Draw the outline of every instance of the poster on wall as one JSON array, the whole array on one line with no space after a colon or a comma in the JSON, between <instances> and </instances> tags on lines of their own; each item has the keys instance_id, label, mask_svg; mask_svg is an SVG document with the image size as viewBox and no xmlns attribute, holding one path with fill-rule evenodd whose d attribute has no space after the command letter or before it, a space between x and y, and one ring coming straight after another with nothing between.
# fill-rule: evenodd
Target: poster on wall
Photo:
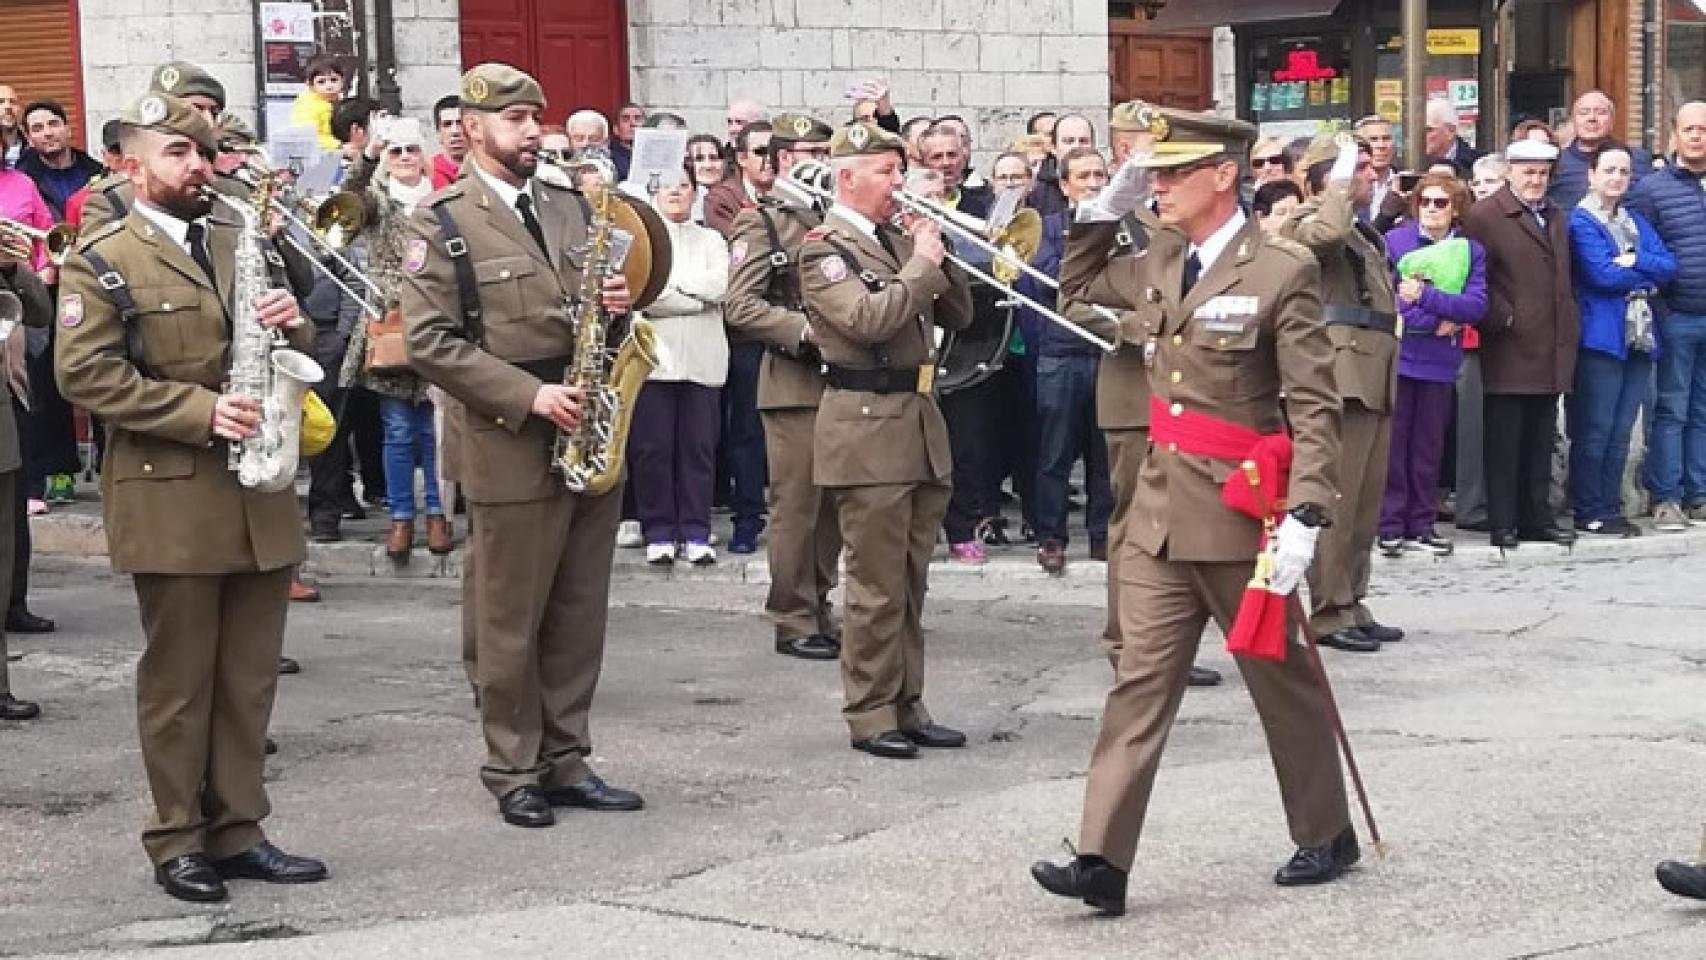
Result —
<instances>
[{"instance_id":1,"label":"poster on wall","mask_svg":"<svg viewBox=\"0 0 1706 960\"><path fill-rule=\"evenodd\" d=\"M256 38L261 54L257 59L257 87L262 93L258 134L267 141L291 127L291 113L294 102L307 88L306 65L319 53L329 53L341 58L354 81L362 76L363 44L361 26L363 15L360 0L255 0ZM299 135L287 137L294 144L306 139Z\"/></svg>"}]
</instances>

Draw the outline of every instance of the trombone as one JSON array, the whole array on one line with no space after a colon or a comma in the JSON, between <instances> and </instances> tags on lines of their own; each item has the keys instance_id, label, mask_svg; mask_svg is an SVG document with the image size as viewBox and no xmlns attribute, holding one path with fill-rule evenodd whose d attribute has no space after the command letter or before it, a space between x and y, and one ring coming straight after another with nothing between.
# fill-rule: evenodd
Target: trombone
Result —
<instances>
[{"instance_id":1,"label":"trombone","mask_svg":"<svg viewBox=\"0 0 1706 960\"><path fill-rule=\"evenodd\" d=\"M1021 271L1058 292L1059 282L1026 262L1037 250L1040 239L1040 218L1032 211L1023 211L997 231L992 241L982 234L989 227L983 220L954 210L910 191L902 189L894 192L895 199L904 209L937 223L942 229L983 249L992 255L991 269L986 272L950 251L944 257L969 274L1001 291L1006 296L1108 353L1114 352L1117 346L1016 289L1011 285ZM833 203L833 194L828 185L833 172L828 165L817 161L806 161L791 168L788 175L793 184L825 204ZM1117 323L1119 315L1106 307L1094 305L1103 315Z\"/></svg>"},{"instance_id":2,"label":"trombone","mask_svg":"<svg viewBox=\"0 0 1706 960\"><path fill-rule=\"evenodd\" d=\"M28 239L32 244L38 242L43 244L48 254L50 262L57 266L61 266L78 238L78 229L70 224L59 224L50 229L45 230L8 218L0 217L0 235L11 234Z\"/></svg>"}]
</instances>

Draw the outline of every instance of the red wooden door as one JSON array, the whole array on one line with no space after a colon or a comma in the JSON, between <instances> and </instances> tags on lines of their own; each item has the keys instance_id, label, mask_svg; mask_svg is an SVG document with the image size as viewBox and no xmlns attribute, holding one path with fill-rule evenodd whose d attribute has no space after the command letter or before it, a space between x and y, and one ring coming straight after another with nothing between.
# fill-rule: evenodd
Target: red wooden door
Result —
<instances>
[{"instance_id":1,"label":"red wooden door","mask_svg":"<svg viewBox=\"0 0 1706 960\"><path fill-rule=\"evenodd\" d=\"M628 96L627 18L623 0L460 0L462 58L464 67L491 60L507 62L533 75L543 86L548 102L547 119L560 123L573 109L592 108L612 116Z\"/></svg>"}]
</instances>

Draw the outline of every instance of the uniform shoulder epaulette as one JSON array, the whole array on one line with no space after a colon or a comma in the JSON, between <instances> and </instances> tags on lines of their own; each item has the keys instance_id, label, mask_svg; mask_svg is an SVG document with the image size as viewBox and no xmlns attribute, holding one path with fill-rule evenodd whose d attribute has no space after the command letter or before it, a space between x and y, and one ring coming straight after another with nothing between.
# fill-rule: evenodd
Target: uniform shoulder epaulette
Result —
<instances>
[{"instance_id":1,"label":"uniform shoulder epaulette","mask_svg":"<svg viewBox=\"0 0 1706 960\"><path fill-rule=\"evenodd\" d=\"M1291 238L1274 234L1266 234L1265 245L1272 247L1285 252L1300 260L1311 263L1315 262L1314 254L1307 246Z\"/></svg>"},{"instance_id":2,"label":"uniform shoulder epaulette","mask_svg":"<svg viewBox=\"0 0 1706 960\"><path fill-rule=\"evenodd\" d=\"M448 201L463 196L466 188L463 182L459 180L448 185L433 195L429 196L427 204L435 207Z\"/></svg>"},{"instance_id":3,"label":"uniform shoulder epaulette","mask_svg":"<svg viewBox=\"0 0 1706 960\"><path fill-rule=\"evenodd\" d=\"M117 219L104 224L89 234L80 236L77 241L76 248L79 251L89 248L120 231L125 227L125 220Z\"/></svg>"},{"instance_id":4,"label":"uniform shoulder epaulette","mask_svg":"<svg viewBox=\"0 0 1706 960\"><path fill-rule=\"evenodd\" d=\"M535 177L534 180L539 186L547 188L560 193L579 193L581 192L578 186L566 183L553 181L540 177Z\"/></svg>"},{"instance_id":5,"label":"uniform shoulder epaulette","mask_svg":"<svg viewBox=\"0 0 1706 960\"><path fill-rule=\"evenodd\" d=\"M113 186L128 182L128 176L120 172L113 172L90 181L88 187L93 192L101 192Z\"/></svg>"}]
</instances>

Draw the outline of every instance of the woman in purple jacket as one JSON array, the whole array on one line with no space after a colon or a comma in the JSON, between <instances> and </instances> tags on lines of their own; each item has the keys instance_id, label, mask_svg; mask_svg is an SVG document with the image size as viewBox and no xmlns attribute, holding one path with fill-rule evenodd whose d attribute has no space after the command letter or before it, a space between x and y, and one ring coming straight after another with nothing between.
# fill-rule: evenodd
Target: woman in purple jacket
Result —
<instances>
[{"instance_id":1,"label":"woman in purple jacket","mask_svg":"<svg viewBox=\"0 0 1706 960\"><path fill-rule=\"evenodd\" d=\"M1454 402L1453 390L1463 355L1463 337L1486 313L1486 257L1480 244L1461 236L1460 223L1470 197L1457 177L1431 172L1421 179L1412 195L1410 219L1385 235L1393 270L1402 325L1397 389L1393 415L1388 480L1381 507L1378 544L1385 555L1398 557L1406 547L1450 554L1453 542L1434 531L1442 456ZM1417 265L1424 253L1404 264L1405 256L1449 241L1451 245L1438 248L1431 264Z\"/></svg>"}]
</instances>

